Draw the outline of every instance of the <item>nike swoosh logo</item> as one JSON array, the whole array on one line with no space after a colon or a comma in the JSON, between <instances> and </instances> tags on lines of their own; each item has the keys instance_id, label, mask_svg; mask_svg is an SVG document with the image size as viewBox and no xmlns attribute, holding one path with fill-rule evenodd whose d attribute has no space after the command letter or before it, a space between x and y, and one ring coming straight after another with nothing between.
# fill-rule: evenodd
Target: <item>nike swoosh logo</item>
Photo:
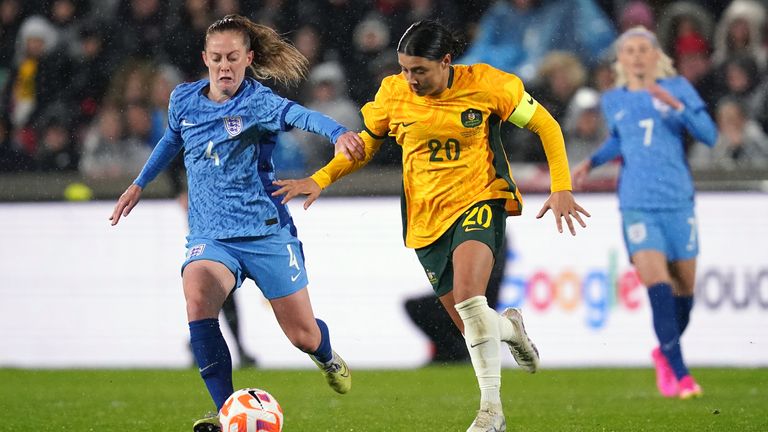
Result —
<instances>
[{"instance_id":1,"label":"nike swoosh logo","mask_svg":"<svg viewBox=\"0 0 768 432\"><path fill-rule=\"evenodd\" d=\"M298 279L301 274L301 272L300 272L294 276L291 276L292 283L293 282L294 282Z\"/></svg>"},{"instance_id":2,"label":"nike swoosh logo","mask_svg":"<svg viewBox=\"0 0 768 432\"><path fill-rule=\"evenodd\" d=\"M402 127L407 127L417 122L416 121L407 123L403 122L400 123L398 124L404 126Z\"/></svg>"},{"instance_id":3,"label":"nike swoosh logo","mask_svg":"<svg viewBox=\"0 0 768 432\"><path fill-rule=\"evenodd\" d=\"M465 232L469 232L478 230L482 230L486 228L480 228L474 227L476 228L471 227L467 227L466 229L465 227Z\"/></svg>"},{"instance_id":4,"label":"nike swoosh logo","mask_svg":"<svg viewBox=\"0 0 768 432\"><path fill-rule=\"evenodd\" d=\"M181 125L182 127L189 126L195 126L198 124L192 123L184 119L181 121Z\"/></svg>"},{"instance_id":5,"label":"nike swoosh logo","mask_svg":"<svg viewBox=\"0 0 768 432\"><path fill-rule=\"evenodd\" d=\"M486 343L488 342L488 340L484 340L484 341L476 343L471 344L470 347L473 348Z\"/></svg>"},{"instance_id":6,"label":"nike swoosh logo","mask_svg":"<svg viewBox=\"0 0 768 432\"><path fill-rule=\"evenodd\" d=\"M218 364L218 362L213 362L215 363L209 364L208 366L199 369L199 372L202 373L206 370Z\"/></svg>"},{"instance_id":7,"label":"nike swoosh logo","mask_svg":"<svg viewBox=\"0 0 768 432\"><path fill-rule=\"evenodd\" d=\"M532 97L531 96L527 102L531 105L533 105L534 101Z\"/></svg>"}]
</instances>

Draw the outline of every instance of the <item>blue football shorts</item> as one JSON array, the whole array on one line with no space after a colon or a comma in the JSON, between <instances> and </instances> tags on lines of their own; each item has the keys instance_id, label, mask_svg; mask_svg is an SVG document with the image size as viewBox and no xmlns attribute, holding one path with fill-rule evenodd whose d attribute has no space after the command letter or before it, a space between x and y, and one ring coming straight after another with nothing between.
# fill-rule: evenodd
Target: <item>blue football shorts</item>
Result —
<instances>
[{"instance_id":1,"label":"blue football shorts","mask_svg":"<svg viewBox=\"0 0 768 432\"><path fill-rule=\"evenodd\" d=\"M665 254L668 261L678 261L691 259L696 257L699 251L697 225L693 208L662 210L622 210L623 234L629 257L642 250L656 250Z\"/></svg>"},{"instance_id":2,"label":"blue football shorts","mask_svg":"<svg viewBox=\"0 0 768 432\"><path fill-rule=\"evenodd\" d=\"M226 266L234 274L236 281L235 289L239 288L246 278L253 280L268 300L287 296L307 286L308 280L304 263L303 248L291 224L286 224L275 234L257 237L247 237L219 240L201 237L188 237L186 259L182 265L181 272L191 261L208 260L218 262Z\"/></svg>"}]
</instances>

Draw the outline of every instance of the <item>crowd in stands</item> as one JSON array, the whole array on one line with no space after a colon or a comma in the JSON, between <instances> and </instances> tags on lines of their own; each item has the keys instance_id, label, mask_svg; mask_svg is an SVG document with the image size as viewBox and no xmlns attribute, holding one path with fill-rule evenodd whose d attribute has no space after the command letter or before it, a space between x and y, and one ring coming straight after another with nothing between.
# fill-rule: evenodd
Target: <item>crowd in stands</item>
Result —
<instances>
[{"instance_id":1,"label":"crowd in stands","mask_svg":"<svg viewBox=\"0 0 768 432\"><path fill-rule=\"evenodd\" d=\"M166 126L168 97L175 85L207 75L201 56L207 25L226 14L238 13L278 30L310 60L309 78L296 89L268 83L276 92L331 116L352 129L360 129L359 106L371 99L383 76L399 72L395 48L398 38L413 21L435 18L467 36L468 47L457 63L484 62L521 76L529 90L562 125L572 164L586 157L605 139L606 131L599 106L600 92L613 86L612 43L621 31L640 24L656 31L664 50L673 58L677 70L693 84L705 100L721 132L714 151L691 141L689 157L693 168L730 170L742 168L768 169L768 51L767 0L699 1L497 0L0 0L0 172L33 171L78 171L86 178L104 179L136 176ZM290 172L309 173L332 156L332 146L300 132L281 133L276 166ZM541 163L545 157L536 136L524 130L504 126L509 159L518 163ZM396 146L385 146L373 163L398 165L400 156Z\"/></svg>"}]
</instances>

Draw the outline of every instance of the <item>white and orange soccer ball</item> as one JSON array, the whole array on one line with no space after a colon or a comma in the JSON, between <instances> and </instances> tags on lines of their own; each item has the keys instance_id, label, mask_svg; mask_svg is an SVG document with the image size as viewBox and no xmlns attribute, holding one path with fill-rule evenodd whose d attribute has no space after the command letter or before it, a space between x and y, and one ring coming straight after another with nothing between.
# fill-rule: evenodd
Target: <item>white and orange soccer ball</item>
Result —
<instances>
[{"instance_id":1,"label":"white and orange soccer ball","mask_svg":"<svg viewBox=\"0 0 768 432\"><path fill-rule=\"evenodd\" d=\"M219 413L219 419L223 432L281 432L283 424L283 412L277 400L270 394L263 390L255 388L246 388L234 392L223 405Z\"/></svg>"}]
</instances>

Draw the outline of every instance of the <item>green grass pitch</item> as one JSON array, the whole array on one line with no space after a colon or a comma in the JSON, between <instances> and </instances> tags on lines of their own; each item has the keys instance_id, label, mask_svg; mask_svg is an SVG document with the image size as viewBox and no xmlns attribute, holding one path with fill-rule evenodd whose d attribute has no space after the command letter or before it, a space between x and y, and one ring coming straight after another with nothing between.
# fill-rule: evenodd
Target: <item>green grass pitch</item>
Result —
<instances>
[{"instance_id":1,"label":"green grass pitch","mask_svg":"<svg viewBox=\"0 0 768 432\"><path fill-rule=\"evenodd\" d=\"M768 369L723 369L704 368L693 370L705 393L703 398L689 401L667 400L657 395L652 369L545 369L534 375L511 369L503 371L502 392L509 431L768 431ZM210 408L209 398L196 370L46 370L0 369L0 431L112 431L191 432L191 422ZM285 432L453 432L464 432L473 418L478 402L478 392L472 368L468 365L402 370L353 370L353 389L348 395L336 395L327 386L317 370L275 370L245 369L235 371L235 388L257 387L272 392L285 410Z\"/></svg>"}]
</instances>

